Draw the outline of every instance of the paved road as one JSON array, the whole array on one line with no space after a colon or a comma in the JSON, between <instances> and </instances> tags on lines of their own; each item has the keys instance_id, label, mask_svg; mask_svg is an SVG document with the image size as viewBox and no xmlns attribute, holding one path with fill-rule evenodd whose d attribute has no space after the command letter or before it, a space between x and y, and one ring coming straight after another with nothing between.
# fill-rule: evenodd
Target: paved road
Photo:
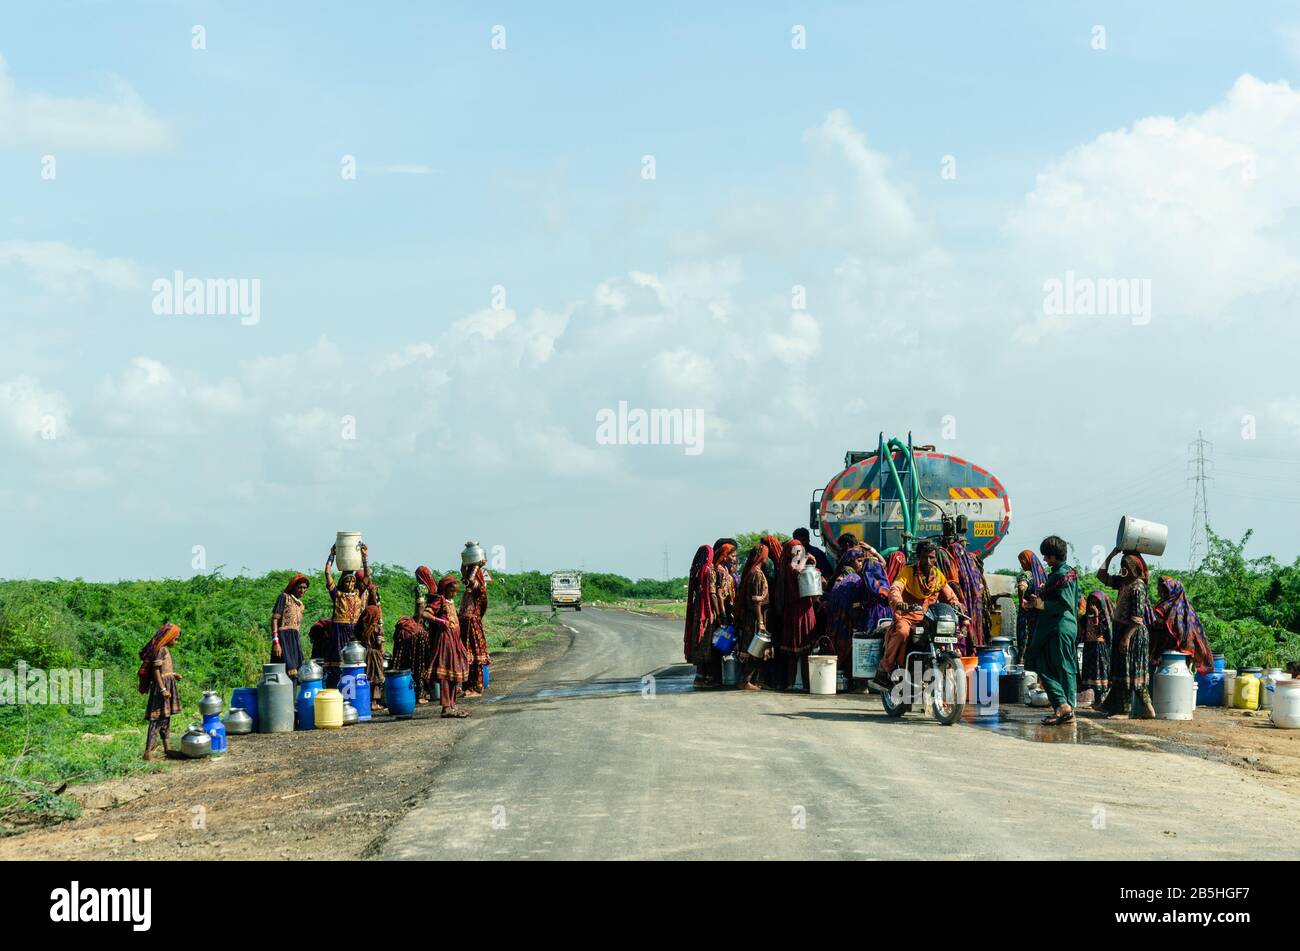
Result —
<instances>
[{"instance_id":1,"label":"paved road","mask_svg":"<svg viewBox=\"0 0 1300 951\"><path fill-rule=\"evenodd\" d=\"M1230 767L1189 756L1119 748L1092 741L1073 744L1036 742L1045 732L1012 724L993 730L965 724L945 727L919 715L890 721L872 696L689 691L681 667L680 624L637 614L588 609L562 618L576 630L572 648L512 694L479 707L436 788L389 832L380 854L392 858L1043 858L1056 859L1265 857L1275 853L1279 833L1300 813L1300 799L1264 786ZM642 687L642 676L660 670L652 697Z\"/></svg>"}]
</instances>

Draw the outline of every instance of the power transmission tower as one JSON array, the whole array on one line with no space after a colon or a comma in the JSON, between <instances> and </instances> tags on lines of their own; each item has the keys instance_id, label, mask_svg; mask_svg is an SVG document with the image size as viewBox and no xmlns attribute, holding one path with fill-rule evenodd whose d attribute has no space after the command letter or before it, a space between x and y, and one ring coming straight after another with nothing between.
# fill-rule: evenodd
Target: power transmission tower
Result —
<instances>
[{"instance_id":1,"label":"power transmission tower","mask_svg":"<svg viewBox=\"0 0 1300 951\"><path fill-rule=\"evenodd\" d=\"M1192 471L1189 480L1194 486L1193 514L1189 547L1189 568L1196 571L1200 563L1208 554L1208 508L1206 498L1206 486L1211 477L1209 473L1213 464L1211 459L1207 457L1207 450L1212 450L1212 443L1204 439L1202 431L1198 431L1198 438L1188 445L1191 457L1188 461Z\"/></svg>"}]
</instances>

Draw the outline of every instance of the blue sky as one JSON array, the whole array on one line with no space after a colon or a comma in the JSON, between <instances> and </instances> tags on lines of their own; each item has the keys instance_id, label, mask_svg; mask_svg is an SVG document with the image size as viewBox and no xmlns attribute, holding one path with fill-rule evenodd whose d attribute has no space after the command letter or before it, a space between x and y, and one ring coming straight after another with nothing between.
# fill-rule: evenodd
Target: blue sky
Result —
<instances>
[{"instance_id":1,"label":"blue sky","mask_svg":"<svg viewBox=\"0 0 1300 951\"><path fill-rule=\"evenodd\" d=\"M666 545L678 572L698 542L753 527L792 529L849 446L872 444L879 429L937 439L940 418L955 412L960 436L946 447L997 472L1021 513L1001 559L1055 530L1087 554L1129 502L1173 527L1172 563L1184 557L1191 500L1182 479L1186 444L1202 428L1222 455L1211 520L1230 535L1257 528L1257 550L1295 557L1300 404L1283 341L1295 342L1297 97L1300 13L1288 4L762 4L657 4L652 7L386 4L377 12L342 4L8 4L0 13L0 312L9 345L0 354L0 444L16 462L0 479L0 499L28 547L0 554L0 576L187 574L194 544L229 568L313 567L337 528L363 527L388 561L448 563L468 536L507 547L512 568L578 564L658 576ZM593 414L623 398L642 406L700 406L710 418L708 449L696 460L668 447L598 447ZM1153 322L1042 320L1042 281L1065 272L1153 281ZM261 321L162 317L149 311L151 281L175 273L261 281ZM900 361L936 378L903 387L878 368ZM1224 183L1245 156L1258 163L1247 188ZM790 315L791 286L808 288L808 315ZM359 438L339 444L337 419L355 415ZM47 416L58 421L57 439L32 436ZM807 49L791 49L792 26L806 27ZM345 155L356 156L356 180L339 176ZM58 160L55 179L40 178L44 155ZM956 157L957 178L939 176L945 155ZM655 156L656 178L641 177L642 155ZM206 49L191 48L193 25L206 29ZM489 45L496 24L505 27L506 49Z\"/></svg>"}]
</instances>

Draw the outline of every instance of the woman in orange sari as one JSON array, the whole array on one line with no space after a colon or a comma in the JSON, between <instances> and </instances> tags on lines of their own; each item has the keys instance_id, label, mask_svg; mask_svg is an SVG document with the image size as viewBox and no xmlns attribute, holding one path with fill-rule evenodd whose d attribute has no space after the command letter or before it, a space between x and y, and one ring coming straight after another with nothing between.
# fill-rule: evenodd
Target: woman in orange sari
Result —
<instances>
[{"instance_id":1,"label":"woman in orange sari","mask_svg":"<svg viewBox=\"0 0 1300 951\"><path fill-rule=\"evenodd\" d=\"M448 575L439 583L438 596L423 610L422 619L432 638L431 656L425 676L428 681L437 683L442 716L446 718L466 718L469 713L458 708L455 701L469 673L469 658L461 638L460 624L454 601L458 580L455 575Z\"/></svg>"}]
</instances>

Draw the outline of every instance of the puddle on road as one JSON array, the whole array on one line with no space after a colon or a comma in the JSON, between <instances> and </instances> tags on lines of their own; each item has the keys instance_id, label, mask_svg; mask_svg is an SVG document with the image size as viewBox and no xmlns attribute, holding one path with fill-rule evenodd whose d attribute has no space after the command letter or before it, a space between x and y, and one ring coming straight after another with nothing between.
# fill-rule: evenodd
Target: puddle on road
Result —
<instances>
[{"instance_id":1,"label":"puddle on road","mask_svg":"<svg viewBox=\"0 0 1300 951\"><path fill-rule=\"evenodd\" d=\"M1094 745L1131 749L1135 745L1124 737L1097 729L1086 720L1077 719L1071 724L1060 726L1046 726L1034 720L1009 719L1004 712L997 719L993 717L962 719L963 725L976 729L1031 742L1061 744Z\"/></svg>"},{"instance_id":2,"label":"puddle on road","mask_svg":"<svg viewBox=\"0 0 1300 951\"><path fill-rule=\"evenodd\" d=\"M675 665L650 672L644 677L599 679L587 681L560 682L530 690L518 691L487 699L483 703L498 704L639 694L645 689L645 677L654 677L655 694L671 694L692 692L695 670L692 665Z\"/></svg>"}]
</instances>

